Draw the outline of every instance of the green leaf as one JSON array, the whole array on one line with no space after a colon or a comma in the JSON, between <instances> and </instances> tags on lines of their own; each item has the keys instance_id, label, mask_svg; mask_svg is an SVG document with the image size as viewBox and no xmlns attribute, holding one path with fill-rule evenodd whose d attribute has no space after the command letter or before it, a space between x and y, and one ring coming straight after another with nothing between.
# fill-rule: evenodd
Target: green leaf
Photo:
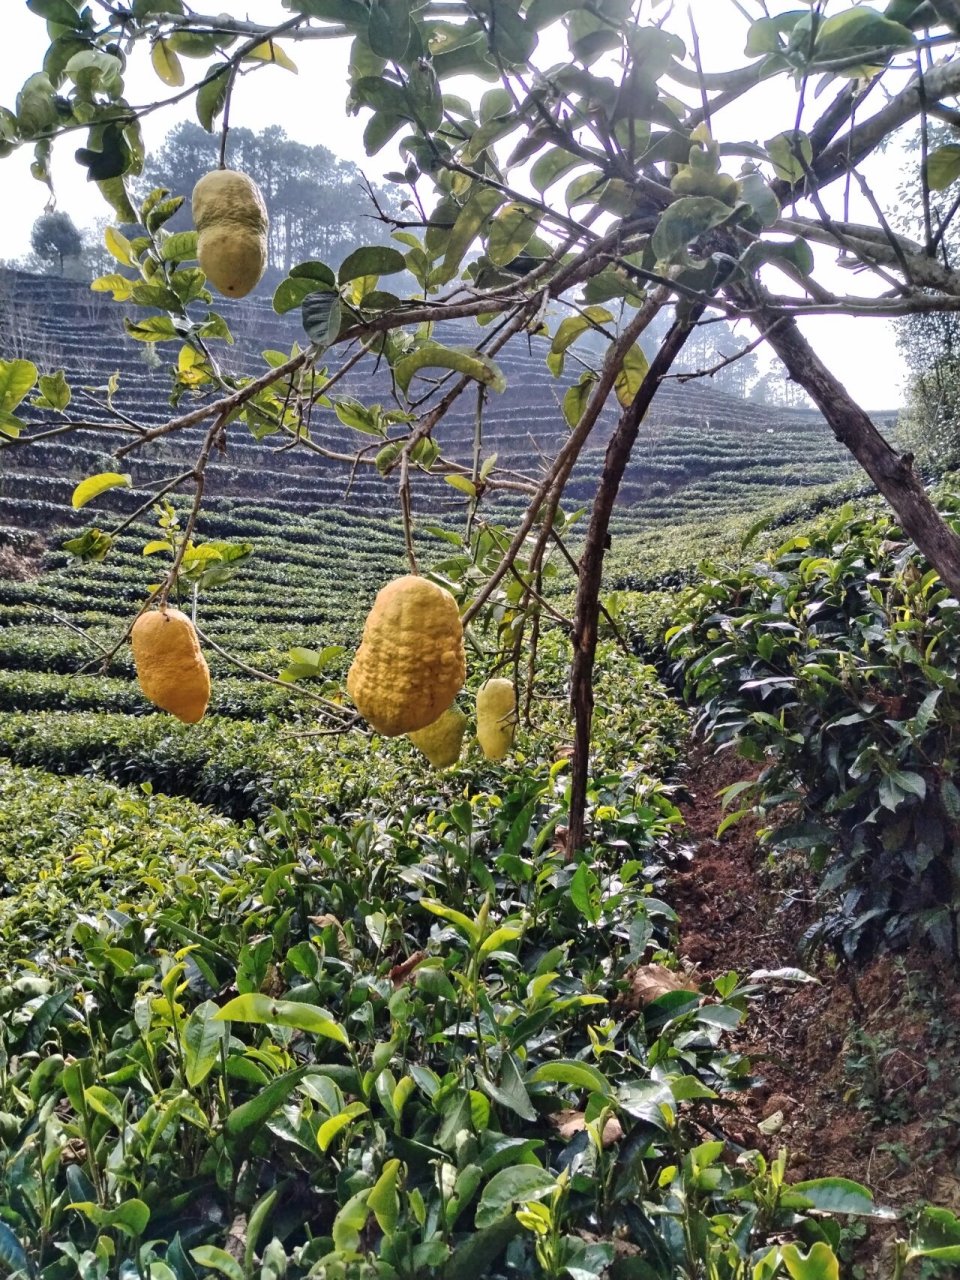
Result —
<instances>
[{"instance_id":1,"label":"green leaf","mask_svg":"<svg viewBox=\"0 0 960 1280\"><path fill-rule=\"evenodd\" d=\"M354 251L345 259L338 271L338 281L342 285L357 278L395 274L406 270L406 259L397 249L387 246L365 246Z\"/></svg>"},{"instance_id":2,"label":"green leaf","mask_svg":"<svg viewBox=\"0 0 960 1280\"><path fill-rule=\"evenodd\" d=\"M160 247L161 260L165 262L180 262L186 260L194 260L197 256L198 233L194 230L174 233L164 237Z\"/></svg>"},{"instance_id":3,"label":"green leaf","mask_svg":"<svg viewBox=\"0 0 960 1280\"><path fill-rule=\"evenodd\" d=\"M813 1208L822 1212L886 1218L895 1217L895 1212L876 1205L868 1188L851 1180L840 1177L825 1177L794 1183L789 1188L789 1194L799 1196Z\"/></svg>"},{"instance_id":4,"label":"green leaf","mask_svg":"<svg viewBox=\"0 0 960 1280\"><path fill-rule=\"evenodd\" d=\"M467 476L455 474L445 476L445 480L447 484L470 497L475 499L477 492L476 485Z\"/></svg>"},{"instance_id":5,"label":"green leaf","mask_svg":"<svg viewBox=\"0 0 960 1280\"><path fill-rule=\"evenodd\" d=\"M26 424L20 419L6 410L0 408L0 435L10 439L17 439L24 428Z\"/></svg>"},{"instance_id":6,"label":"green leaf","mask_svg":"<svg viewBox=\"0 0 960 1280\"><path fill-rule=\"evenodd\" d=\"M613 323L613 314L604 307L594 305L584 307L581 313L564 319L559 326L553 338L550 349L552 354L562 354L579 338L591 330L596 330L598 326Z\"/></svg>"},{"instance_id":7,"label":"green leaf","mask_svg":"<svg viewBox=\"0 0 960 1280\"><path fill-rule=\"evenodd\" d=\"M39 407L49 408L61 412L67 408L72 398L72 394L63 370L58 370L52 375L41 375L39 379L39 390L43 402L37 402Z\"/></svg>"},{"instance_id":8,"label":"green leaf","mask_svg":"<svg viewBox=\"0 0 960 1280\"><path fill-rule=\"evenodd\" d=\"M950 1209L928 1206L920 1213L907 1255L907 1261L926 1257L936 1261L949 1262L960 1261L960 1221Z\"/></svg>"},{"instance_id":9,"label":"green leaf","mask_svg":"<svg viewBox=\"0 0 960 1280\"><path fill-rule=\"evenodd\" d=\"M88 24L78 11L66 0L27 0L26 6L31 12L52 22L78 30L84 30Z\"/></svg>"},{"instance_id":10,"label":"green leaf","mask_svg":"<svg viewBox=\"0 0 960 1280\"><path fill-rule=\"evenodd\" d=\"M528 1075L528 1080L533 1083L547 1081L569 1085L580 1090L585 1090L607 1096L612 1096L611 1085L603 1073L593 1065L578 1060L558 1059L541 1065Z\"/></svg>"},{"instance_id":11,"label":"green leaf","mask_svg":"<svg viewBox=\"0 0 960 1280\"><path fill-rule=\"evenodd\" d=\"M556 1188L556 1178L550 1173L538 1165L514 1165L497 1172L484 1189L475 1216L475 1225L478 1231L490 1226L502 1217L511 1212L515 1203L541 1199Z\"/></svg>"},{"instance_id":12,"label":"green leaf","mask_svg":"<svg viewBox=\"0 0 960 1280\"><path fill-rule=\"evenodd\" d=\"M343 397L334 402L334 410L338 419L345 425L366 434L382 438L386 434L380 405L368 407L351 397Z\"/></svg>"},{"instance_id":13,"label":"green leaf","mask_svg":"<svg viewBox=\"0 0 960 1280\"><path fill-rule=\"evenodd\" d=\"M493 1265L510 1243L523 1229L514 1215L510 1214L497 1219L485 1228L475 1230L469 1234L458 1244L442 1272L442 1280L477 1280L493 1273Z\"/></svg>"},{"instance_id":14,"label":"green leaf","mask_svg":"<svg viewBox=\"0 0 960 1280\"><path fill-rule=\"evenodd\" d=\"M110 179L98 181L97 186L104 198L113 210L115 216L125 223L136 223L138 215L131 202L122 175Z\"/></svg>"},{"instance_id":15,"label":"green leaf","mask_svg":"<svg viewBox=\"0 0 960 1280\"><path fill-rule=\"evenodd\" d=\"M92 1202L74 1202L66 1207L81 1213L98 1228L118 1230L131 1237L141 1236L149 1223L150 1211L147 1205L140 1199L131 1199L123 1202L118 1208L107 1210Z\"/></svg>"},{"instance_id":16,"label":"green leaf","mask_svg":"<svg viewBox=\"0 0 960 1280\"><path fill-rule=\"evenodd\" d=\"M840 1280L839 1262L831 1247L823 1241L813 1243L809 1253L803 1255L796 1244L785 1245L781 1249L781 1258L792 1280Z\"/></svg>"},{"instance_id":17,"label":"green leaf","mask_svg":"<svg viewBox=\"0 0 960 1280\"><path fill-rule=\"evenodd\" d=\"M424 368L447 368L457 371L498 392L503 392L506 387L506 380L496 364L488 357L472 349L451 348L435 343L428 343L397 361L394 371L397 384L401 391L406 392L415 373Z\"/></svg>"},{"instance_id":18,"label":"green leaf","mask_svg":"<svg viewBox=\"0 0 960 1280\"><path fill-rule=\"evenodd\" d=\"M419 905L439 917L454 925L474 947L479 946L481 939L481 930L479 925L461 912L436 900L422 897Z\"/></svg>"},{"instance_id":19,"label":"green leaf","mask_svg":"<svg viewBox=\"0 0 960 1280\"><path fill-rule=\"evenodd\" d=\"M186 81L182 65L175 51L162 39L157 39L153 45L151 52L151 61L155 72L162 82L171 87L182 87Z\"/></svg>"},{"instance_id":20,"label":"green leaf","mask_svg":"<svg viewBox=\"0 0 960 1280\"><path fill-rule=\"evenodd\" d=\"M84 1091L84 1097L87 1108L111 1121L117 1128L122 1129L124 1124L124 1111L119 1099L107 1089L101 1086L92 1085Z\"/></svg>"},{"instance_id":21,"label":"green leaf","mask_svg":"<svg viewBox=\"0 0 960 1280\"><path fill-rule=\"evenodd\" d=\"M537 1121L537 1113L532 1104L522 1077L512 1054L505 1052L501 1064L501 1077L498 1085L481 1073L478 1073L478 1080L485 1093L494 1100L529 1122Z\"/></svg>"},{"instance_id":22,"label":"green leaf","mask_svg":"<svg viewBox=\"0 0 960 1280\"><path fill-rule=\"evenodd\" d=\"M5 1223L0 1220L0 1261L10 1272L17 1273L29 1274L30 1265L25 1251L19 1240Z\"/></svg>"},{"instance_id":23,"label":"green leaf","mask_svg":"<svg viewBox=\"0 0 960 1280\"><path fill-rule=\"evenodd\" d=\"M762 227L768 228L774 226L781 214L780 204L771 188L759 172L744 175L739 181L741 202L750 206L756 219ZM765 247L774 248L776 242L762 242Z\"/></svg>"},{"instance_id":24,"label":"green leaf","mask_svg":"<svg viewBox=\"0 0 960 1280\"><path fill-rule=\"evenodd\" d=\"M542 194L552 185L571 170L583 164L584 160L562 149L558 148L546 152L538 158L532 167L530 175L531 182L535 190Z\"/></svg>"},{"instance_id":25,"label":"green leaf","mask_svg":"<svg viewBox=\"0 0 960 1280\"><path fill-rule=\"evenodd\" d=\"M568 425L572 428L576 427L582 418L591 394L598 380L598 376L592 371L585 371L580 377L577 383L566 391L563 399L562 406L564 417Z\"/></svg>"},{"instance_id":26,"label":"green leaf","mask_svg":"<svg viewBox=\"0 0 960 1280\"><path fill-rule=\"evenodd\" d=\"M169 316L149 316L137 321L133 321L128 318L124 317L124 328L128 336L136 340L149 343L165 341L178 340L182 337Z\"/></svg>"},{"instance_id":27,"label":"green leaf","mask_svg":"<svg viewBox=\"0 0 960 1280\"><path fill-rule=\"evenodd\" d=\"M502 266L511 262L526 247L537 228L542 216L540 211L514 201L502 208L490 224L486 247L488 257L495 266Z\"/></svg>"},{"instance_id":28,"label":"green leaf","mask_svg":"<svg viewBox=\"0 0 960 1280\"><path fill-rule=\"evenodd\" d=\"M310 1066L302 1066L272 1080L253 1098L230 1111L225 1124L226 1133L232 1139L248 1142L253 1133L265 1123L283 1104L310 1069Z\"/></svg>"},{"instance_id":29,"label":"green leaf","mask_svg":"<svg viewBox=\"0 0 960 1280\"><path fill-rule=\"evenodd\" d=\"M108 490L119 487L130 487L132 483L132 477L128 474L105 472L86 478L75 487L72 497L72 505L74 509L79 509Z\"/></svg>"},{"instance_id":30,"label":"green leaf","mask_svg":"<svg viewBox=\"0 0 960 1280\"><path fill-rule=\"evenodd\" d=\"M226 94L230 79L230 67L222 63L215 63L208 69L206 82L201 86L196 95L195 106L199 122L207 132L213 132L215 119L223 110L226 99Z\"/></svg>"},{"instance_id":31,"label":"green leaf","mask_svg":"<svg viewBox=\"0 0 960 1280\"><path fill-rule=\"evenodd\" d=\"M679 260L684 254L688 245L709 230L726 222L733 212L727 205L712 197L690 196L677 200L664 211L651 238L651 246L658 262L669 263Z\"/></svg>"},{"instance_id":32,"label":"green leaf","mask_svg":"<svg viewBox=\"0 0 960 1280\"><path fill-rule=\"evenodd\" d=\"M210 1245L201 1245L190 1250L190 1256L201 1267L218 1272L230 1280L244 1280L244 1271L239 1262L230 1254L218 1247Z\"/></svg>"},{"instance_id":33,"label":"green leaf","mask_svg":"<svg viewBox=\"0 0 960 1280\"><path fill-rule=\"evenodd\" d=\"M649 364L645 355L641 348L636 344L626 352L623 362L615 380L615 392L620 405L627 408L636 397L649 369Z\"/></svg>"},{"instance_id":34,"label":"green leaf","mask_svg":"<svg viewBox=\"0 0 960 1280\"><path fill-rule=\"evenodd\" d=\"M75 538L67 540L62 544L65 551L82 560L94 562L103 562L113 543L113 538L95 527Z\"/></svg>"},{"instance_id":35,"label":"green leaf","mask_svg":"<svg viewBox=\"0 0 960 1280\"><path fill-rule=\"evenodd\" d=\"M399 1218L400 1206L397 1186L401 1165L400 1159L393 1158L385 1162L379 1178L369 1192L366 1203L369 1210L373 1212L381 1231L388 1236L394 1232Z\"/></svg>"},{"instance_id":36,"label":"green leaf","mask_svg":"<svg viewBox=\"0 0 960 1280\"><path fill-rule=\"evenodd\" d=\"M350 1044L349 1038L343 1028L324 1011L313 1006L295 1001L274 1000L264 994L251 992L236 997L220 1008L215 1017L219 1021L233 1021L286 1027L329 1038L345 1046Z\"/></svg>"},{"instance_id":37,"label":"green leaf","mask_svg":"<svg viewBox=\"0 0 960 1280\"><path fill-rule=\"evenodd\" d=\"M410 23L409 0L372 0L372 8L367 29L367 40L372 51L383 58L402 60L410 42L411 27Z\"/></svg>"},{"instance_id":38,"label":"green leaf","mask_svg":"<svg viewBox=\"0 0 960 1280\"><path fill-rule=\"evenodd\" d=\"M327 346L336 340L343 323L343 308L338 294L312 291L304 299L301 305L301 316L304 329L310 339L322 347Z\"/></svg>"},{"instance_id":39,"label":"green leaf","mask_svg":"<svg viewBox=\"0 0 960 1280\"><path fill-rule=\"evenodd\" d=\"M473 191L457 215L453 227L445 238L445 250L443 265L448 272L454 272L492 214L505 201L505 195L492 188L481 186Z\"/></svg>"},{"instance_id":40,"label":"green leaf","mask_svg":"<svg viewBox=\"0 0 960 1280\"><path fill-rule=\"evenodd\" d=\"M941 191L950 186L960 175L960 144L946 144L939 147L930 153L927 160L927 179L931 189Z\"/></svg>"},{"instance_id":41,"label":"green leaf","mask_svg":"<svg viewBox=\"0 0 960 1280\"><path fill-rule=\"evenodd\" d=\"M344 1204L335 1217L332 1229L332 1235L335 1248L339 1251L351 1254L357 1251L360 1240L360 1234L365 1228L369 1215L367 1204L370 1188L365 1188L355 1194Z\"/></svg>"},{"instance_id":42,"label":"green leaf","mask_svg":"<svg viewBox=\"0 0 960 1280\"><path fill-rule=\"evenodd\" d=\"M211 1001L205 1001L192 1011L183 1030L185 1080L191 1089L196 1089L209 1074L219 1059L221 1046L226 1042L228 1031L224 1024L215 1020L219 1008Z\"/></svg>"},{"instance_id":43,"label":"green leaf","mask_svg":"<svg viewBox=\"0 0 960 1280\"><path fill-rule=\"evenodd\" d=\"M829 61L866 57L883 59L896 51L914 47L916 40L912 32L898 23L891 21L872 9L858 7L846 10L822 21L818 27L813 59L814 65ZM850 72L860 72L858 66Z\"/></svg>"},{"instance_id":44,"label":"green leaf","mask_svg":"<svg viewBox=\"0 0 960 1280\"><path fill-rule=\"evenodd\" d=\"M813 146L809 137L805 132L792 130L777 135L766 142L766 149L777 177L793 185L802 182L813 159Z\"/></svg>"},{"instance_id":45,"label":"green leaf","mask_svg":"<svg viewBox=\"0 0 960 1280\"><path fill-rule=\"evenodd\" d=\"M350 1125L354 1119L368 1112L368 1107L360 1102L354 1102L349 1104L342 1110L323 1123L317 1131L317 1140L321 1151L326 1152L336 1136Z\"/></svg>"},{"instance_id":46,"label":"green leaf","mask_svg":"<svg viewBox=\"0 0 960 1280\"><path fill-rule=\"evenodd\" d=\"M595 925L599 922L602 912L599 883L596 876L587 863L583 862L578 867L570 884L570 899L573 904L589 923Z\"/></svg>"},{"instance_id":47,"label":"green leaf","mask_svg":"<svg viewBox=\"0 0 960 1280\"><path fill-rule=\"evenodd\" d=\"M32 389L37 381L38 373L37 366L27 359L0 360L0 408L7 412L12 412Z\"/></svg>"},{"instance_id":48,"label":"green leaf","mask_svg":"<svg viewBox=\"0 0 960 1280\"><path fill-rule=\"evenodd\" d=\"M289 276L278 285L274 295L273 306L278 315L298 307L308 295L315 292L334 292L336 287L336 280L333 271L324 263L317 261L307 261L291 269Z\"/></svg>"}]
</instances>

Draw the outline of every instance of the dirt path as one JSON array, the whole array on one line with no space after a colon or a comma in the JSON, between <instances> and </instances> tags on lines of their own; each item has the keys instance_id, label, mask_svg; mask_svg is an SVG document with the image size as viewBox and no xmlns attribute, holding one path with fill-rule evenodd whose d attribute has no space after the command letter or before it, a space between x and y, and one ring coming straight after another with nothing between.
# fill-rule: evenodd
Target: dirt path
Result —
<instances>
[{"instance_id":1,"label":"dirt path","mask_svg":"<svg viewBox=\"0 0 960 1280\"><path fill-rule=\"evenodd\" d=\"M842 1175L868 1184L879 1201L905 1207L924 1200L960 1210L960 984L956 972L938 969L921 953L874 960L852 980L830 956L802 957L798 942L813 919L809 887L794 885L789 897L757 844L755 827L746 822L715 838L723 813L717 791L749 774L750 767L729 752L718 756L697 744L690 755L682 799L689 856L675 874L671 900L681 914L680 954L709 978L733 969L743 977L756 970L801 967L818 979L817 986L773 986L754 1008L737 1047L752 1057L759 1086L723 1124L733 1141L772 1153L785 1144L791 1152L791 1178ZM780 1112L784 1121L776 1134L766 1138L756 1125Z\"/></svg>"}]
</instances>

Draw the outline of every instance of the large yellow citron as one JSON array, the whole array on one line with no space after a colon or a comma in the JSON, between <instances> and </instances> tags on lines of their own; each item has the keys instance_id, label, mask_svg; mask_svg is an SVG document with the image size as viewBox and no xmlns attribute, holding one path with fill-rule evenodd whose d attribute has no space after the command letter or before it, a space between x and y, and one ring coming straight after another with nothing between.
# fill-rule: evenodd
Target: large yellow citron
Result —
<instances>
[{"instance_id":1,"label":"large yellow citron","mask_svg":"<svg viewBox=\"0 0 960 1280\"><path fill-rule=\"evenodd\" d=\"M225 296L244 297L257 285L266 267L268 218L264 200L256 183L244 173L224 169L211 171L200 178L193 190L192 201L193 222L198 232L198 262L209 281Z\"/></svg>"},{"instance_id":2,"label":"large yellow citron","mask_svg":"<svg viewBox=\"0 0 960 1280\"><path fill-rule=\"evenodd\" d=\"M426 757L433 766L441 769L451 767L459 761L468 718L458 707L454 706L449 708L433 723L409 734L410 740Z\"/></svg>"},{"instance_id":3,"label":"large yellow citron","mask_svg":"<svg viewBox=\"0 0 960 1280\"><path fill-rule=\"evenodd\" d=\"M495 678L487 681L478 690L476 702L477 714L477 738L484 755L489 760L501 760L512 747L516 728L516 700L513 682L504 678Z\"/></svg>"},{"instance_id":4,"label":"large yellow citron","mask_svg":"<svg viewBox=\"0 0 960 1280\"><path fill-rule=\"evenodd\" d=\"M175 609L167 608L143 613L134 624L131 635L134 658L139 682L145 696L153 703L186 723L196 723L203 717L209 701L211 684L208 666L203 656L194 625L186 615Z\"/></svg>"},{"instance_id":5,"label":"large yellow citron","mask_svg":"<svg viewBox=\"0 0 960 1280\"><path fill-rule=\"evenodd\" d=\"M462 627L456 602L451 594L420 576L406 575L387 584L378 594L364 625L362 640L347 677L347 689L361 713L375 730L389 737L423 729L434 722L450 706L465 680L465 658Z\"/></svg>"}]
</instances>

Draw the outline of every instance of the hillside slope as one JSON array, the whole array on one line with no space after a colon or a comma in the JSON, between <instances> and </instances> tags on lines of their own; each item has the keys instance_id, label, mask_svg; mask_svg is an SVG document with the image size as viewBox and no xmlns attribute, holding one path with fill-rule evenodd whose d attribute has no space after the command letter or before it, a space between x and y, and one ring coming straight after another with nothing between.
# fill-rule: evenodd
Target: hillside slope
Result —
<instances>
[{"instance_id":1,"label":"hillside slope","mask_svg":"<svg viewBox=\"0 0 960 1280\"><path fill-rule=\"evenodd\" d=\"M709 507L713 513L752 513L783 491L821 486L851 475L851 463L815 414L772 410L713 391L706 380L681 385L674 381L663 385L645 424L645 435L625 478L616 528L622 533L685 519ZM47 370L62 366L74 387L103 388L114 371L121 374L115 405L141 424L153 425L170 417L168 363L174 352L172 345L156 347L162 364L151 366L143 347L122 335L122 309L77 283L8 272L0 280L0 345L3 357L30 356ZM393 518L396 486L364 467L352 478L349 467L235 432L224 455L208 471L208 519L255 504L262 511L281 510L301 516L327 509ZM85 526L89 515L68 510L73 486L85 473L114 467L109 455L118 438L92 428L36 444L4 449L0 474L0 526L50 530L50 525ZM571 379L554 380L544 362L546 343L533 338L526 346L518 341L498 359L510 383L503 396L491 396L484 423L484 447L509 468L533 475L567 432L558 403ZM217 302L238 340L232 349L218 344L228 368L254 369L264 349L286 350L302 336L297 316L276 317L268 299ZM199 436L189 430L129 457L135 485L152 485L193 462ZM446 418L438 434L446 455L469 463L474 437L474 399L467 396ZM590 500L614 417L606 414L574 474L569 493L572 503ZM461 503L443 483L418 477L416 513L432 518ZM314 436L332 447L352 451L363 441L324 410L312 421ZM389 383L363 369L340 384L345 395L387 400ZM147 498L146 490L133 489L109 498L117 510L131 510ZM92 399L80 392L70 410L87 413L94 424L105 416ZM479 330L453 325L440 337L457 344L475 340Z\"/></svg>"}]
</instances>

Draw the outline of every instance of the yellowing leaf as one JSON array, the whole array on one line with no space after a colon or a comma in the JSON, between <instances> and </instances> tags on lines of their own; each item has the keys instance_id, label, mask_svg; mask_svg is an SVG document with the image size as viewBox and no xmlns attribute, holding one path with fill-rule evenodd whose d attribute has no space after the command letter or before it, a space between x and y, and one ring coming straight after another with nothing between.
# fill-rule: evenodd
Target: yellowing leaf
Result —
<instances>
[{"instance_id":1,"label":"yellowing leaf","mask_svg":"<svg viewBox=\"0 0 960 1280\"><path fill-rule=\"evenodd\" d=\"M465 476L457 474L448 475L444 478L448 484L471 497L476 497L476 488L472 481Z\"/></svg>"},{"instance_id":2,"label":"yellowing leaf","mask_svg":"<svg viewBox=\"0 0 960 1280\"><path fill-rule=\"evenodd\" d=\"M615 379L615 389L618 401L624 407L628 407L636 396L649 368L648 362L640 346L634 345L626 354L620 371Z\"/></svg>"},{"instance_id":3,"label":"yellowing leaf","mask_svg":"<svg viewBox=\"0 0 960 1280\"><path fill-rule=\"evenodd\" d=\"M268 62L272 62L296 74L298 73L298 67L275 40L269 40L256 47L247 54L247 58Z\"/></svg>"},{"instance_id":4,"label":"yellowing leaf","mask_svg":"<svg viewBox=\"0 0 960 1280\"><path fill-rule=\"evenodd\" d=\"M173 87L184 86L185 78L182 66L177 55L167 44L163 39L155 41L151 51L151 62L158 77L167 85Z\"/></svg>"},{"instance_id":5,"label":"yellowing leaf","mask_svg":"<svg viewBox=\"0 0 960 1280\"><path fill-rule=\"evenodd\" d=\"M92 291L101 292L111 292L114 300L120 302L129 300L132 295L134 281L118 273L113 273L96 278L92 281L90 287Z\"/></svg>"},{"instance_id":6,"label":"yellowing leaf","mask_svg":"<svg viewBox=\"0 0 960 1280\"><path fill-rule=\"evenodd\" d=\"M127 474L104 472L87 478L77 485L72 496L72 505L74 509L78 509L108 490L118 487L129 487L132 482L131 476Z\"/></svg>"},{"instance_id":7,"label":"yellowing leaf","mask_svg":"<svg viewBox=\"0 0 960 1280\"><path fill-rule=\"evenodd\" d=\"M122 265L135 266L136 262L130 242L119 231L112 227L107 227L104 233L104 240L106 248Z\"/></svg>"},{"instance_id":8,"label":"yellowing leaf","mask_svg":"<svg viewBox=\"0 0 960 1280\"><path fill-rule=\"evenodd\" d=\"M142 555L147 556L155 554L159 552L168 552L173 550L171 543L166 540L159 539L148 542L143 548Z\"/></svg>"}]
</instances>

